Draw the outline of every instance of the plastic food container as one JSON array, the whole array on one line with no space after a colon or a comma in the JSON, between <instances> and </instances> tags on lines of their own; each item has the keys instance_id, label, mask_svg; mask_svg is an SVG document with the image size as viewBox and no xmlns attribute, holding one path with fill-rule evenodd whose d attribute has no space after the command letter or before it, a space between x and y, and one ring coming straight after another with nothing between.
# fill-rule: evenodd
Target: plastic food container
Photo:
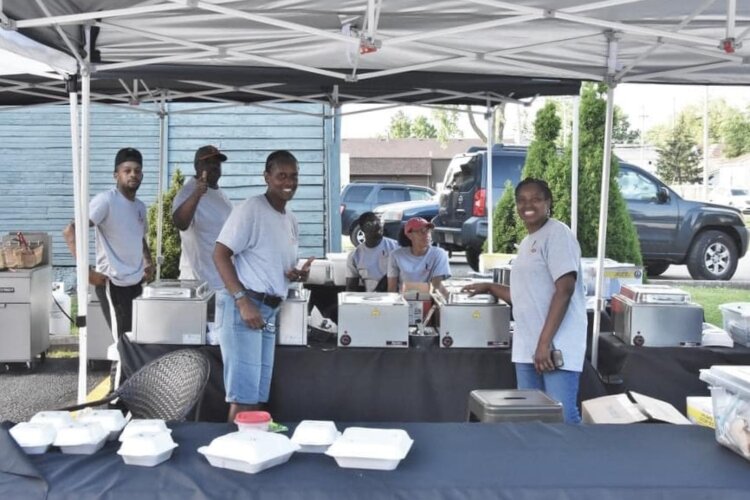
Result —
<instances>
[{"instance_id":1,"label":"plastic food container","mask_svg":"<svg viewBox=\"0 0 750 500\"><path fill-rule=\"evenodd\" d=\"M172 433L167 427L163 419L137 419L135 420L131 420L125 427L120 435L119 441L123 442L124 441L131 436L139 434L157 433L161 432Z\"/></svg>"},{"instance_id":2,"label":"plastic food container","mask_svg":"<svg viewBox=\"0 0 750 500\"><path fill-rule=\"evenodd\" d=\"M12 427L9 431L10 434L20 447L29 455L45 453L51 444L55 441L56 433L55 427L50 424L40 423L21 422Z\"/></svg>"},{"instance_id":3,"label":"plastic food container","mask_svg":"<svg viewBox=\"0 0 750 500\"><path fill-rule=\"evenodd\" d=\"M56 429L68 426L74 422L70 413L66 411L43 411L37 413L30 419L30 423L48 424L52 425Z\"/></svg>"},{"instance_id":4,"label":"plastic food container","mask_svg":"<svg viewBox=\"0 0 750 500\"><path fill-rule=\"evenodd\" d=\"M700 370L700 378L710 384L716 437L717 441L750 461L750 366L713 366L708 370Z\"/></svg>"},{"instance_id":5,"label":"plastic food container","mask_svg":"<svg viewBox=\"0 0 750 500\"><path fill-rule=\"evenodd\" d=\"M121 411L117 410L102 410L86 409L78 414L76 420L82 423L98 423L109 433L108 440L115 440L127 423Z\"/></svg>"},{"instance_id":6,"label":"plastic food container","mask_svg":"<svg viewBox=\"0 0 750 500\"><path fill-rule=\"evenodd\" d=\"M271 416L268 412L262 411L246 411L237 413L234 421L240 431L254 430L259 431L267 431L271 421Z\"/></svg>"},{"instance_id":7,"label":"plastic food container","mask_svg":"<svg viewBox=\"0 0 750 500\"><path fill-rule=\"evenodd\" d=\"M121 456L126 464L131 465L151 467L155 466L169 459L177 445L172 439L171 432L165 431L160 432L132 434L125 439L117 453Z\"/></svg>"},{"instance_id":8,"label":"plastic food container","mask_svg":"<svg viewBox=\"0 0 750 500\"><path fill-rule=\"evenodd\" d=\"M287 462L292 454L299 449L299 445L292 443L288 437L279 434L264 432L241 432L237 431L214 439L209 446L200 447L197 451L205 456L212 466L248 473L256 473L271 467Z\"/></svg>"},{"instance_id":9,"label":"plastic food container","mask_svg":"<svg viewBox=\"0 0 750 500\"><path fill-rule=\"evenodd\" d=\"M728 332L733 341L744 346L750 347L750 302L738 302L718 305L721 311L723 320L723 329Z\"/></svg>"},{"instance_id":10,"label":"plastic food container","mask_svg":"<svg viewBox=\"0 0 750 500\"><path fill-rule=\"evenodd\" d=\"M53 444L61 448L61 452L69 454L92 454L102 448L109 434L99 423L80 423L76 422L57 430L56 438Z\"/></svg>"},{"instance_id":11,"label":"plastic food container","mask_svg":"<svg viewBox=\"0 0 750 500\"><path fill-rule=\"evenodd\" d=\"M291 439L292 442L298 444L300 447L299 451L303 453L324 453L329 447L341 434L337 429L334 422L330 421L304 420L297 426Z\"/></svg>"},{"instance_id":12,"label":"plastic food container","mask_svg":"<svg viewBox=\"0 0 750 500\"><path fill-rule=\"evenodd\" d=\"M413 443L406 431L397 429L375 429L356 427L350 427L345 430L342 436L331 445L325 454L333 457L341 468L369 469L376 470L394 470L407 455Z\"/></svg>"}]
</instances>

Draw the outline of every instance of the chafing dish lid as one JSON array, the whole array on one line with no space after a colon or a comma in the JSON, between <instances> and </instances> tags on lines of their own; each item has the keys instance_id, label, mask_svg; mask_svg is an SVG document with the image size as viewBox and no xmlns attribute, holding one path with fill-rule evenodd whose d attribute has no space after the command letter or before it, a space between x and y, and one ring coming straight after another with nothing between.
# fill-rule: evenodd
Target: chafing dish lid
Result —
<instances>
[{"instance_id":1,"label":"chafing dish lid","mask_svg":"<svg viewBox=\"0 0 750 500\"><path fill-rule=\"evenodd\" d=\"M497 303L497 298L491 294L477 294L472 296L467 293L451 293L448 302L451 304L470 304L474 305L481 304L493 304Z\"/></svg>"},{"instance_id":2,"label":"chafing dish lid","mask_svg":"<svg viewBox=\"0 0 750 500\"><path fill-rule=\"evenodd\" d=\"M206 282L198 280L157 280L143 287L143 298L194 298L204 296L208 290L208 286Z\"/></svg>"}]
</instances>

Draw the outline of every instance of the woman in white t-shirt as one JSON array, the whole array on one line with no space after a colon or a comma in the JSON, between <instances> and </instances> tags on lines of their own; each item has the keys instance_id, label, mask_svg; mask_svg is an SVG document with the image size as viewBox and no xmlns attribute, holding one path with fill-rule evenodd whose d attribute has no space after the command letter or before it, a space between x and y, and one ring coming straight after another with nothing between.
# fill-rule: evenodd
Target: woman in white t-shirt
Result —
<instances>
[{"instance_id":1,"label":"woman in white t-shirt","mask_svg":"<svg viewBox=\"0 0 750 500\"><path fill-rule=\"evenodd\" d=\"M563 404L565 423L580 423L577 401L580 375L584 363L587 321L580 263L581 252L576 238L566 225L550 217L552 195L545 181L528 178L518 184L515 191L517 212L528 232L518 247L518 254L512 262L510 287L498 284L480 283L465 286L463 290L473 293L490 293L512 304L515 326L513 339L512 358L515 365L518 389L541 389L552 398Z\"/></svg>"},{"instance_id":2,"label":"woman in white t-shirt","mask_svg":"<svg viewBox=\"0 0 750 500\"><path fill-rule=\"evenodd\" d=\"M433 288L443 290L442 281L450 277L451 275L447 252L441 248L432 245L431 232L435 225L422 218L416 217L408 220L399 236L399 243L402 247L390 252L387 277L388 285L388 292L397 292L400 284L410 282L431 283Z\"/></svg>"}]
</instances>

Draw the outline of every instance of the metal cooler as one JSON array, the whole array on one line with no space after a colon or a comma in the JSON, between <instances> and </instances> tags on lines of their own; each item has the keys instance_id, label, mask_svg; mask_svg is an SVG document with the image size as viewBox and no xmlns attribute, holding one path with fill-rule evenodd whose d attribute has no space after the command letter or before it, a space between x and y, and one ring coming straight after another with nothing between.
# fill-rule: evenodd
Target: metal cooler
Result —
<instances>
[{"instance_id":1,"label":"metal cooler","mask_svg":"<svg viewBox=\"0 0 750 500\"><path fill-rule=\"evenodd\" d=\"M39 266L29 269L18 269L0 272L0 362L24 362L30 366L38 354L44 356L49 346L49 314L51 302L52 285L51 248L50 239L48 233L24 233L28 241L41 241L44 245L42 261ZM15 233L3 237L4 242L12 238Z\"/></svg>"},{"instance_id":2,"label":"metal cooler","mask_svg":"<svg viewBox=\"0 0 750 500\"><path fill-rule=\"evenodd\" d=\"M213 321L215 295L205 282L194 280L158 280L144 287L142 295L133 301L133 314L131 338L133 342L147 344L166 344L199 345L206 343L206 334L207 322Z\"/></svg>"},{"instance_id":3,"label":"metal cooler","mask_svg":"<svg viewBox=\"0 0 750 500\"><path fill-rule=\"evenodd\" d=\"M439 309L438 326L441 347L476 348L506 348L510 346L510 308L508 304L490 294L479 294L472 296L466 293L450 293L447 299L437 292L434 296Z\"/></svg>"},{"instance_id":4,"label":"metal cooler","mask_svg":"<svg viewBox=\"0 0 750 500\"><path fill-rule=\"evenodd\" d=\"M701 306L691 302L689 294L677 288L661 285L634 285L622 287L620 293L613 295L611 303L614 327L614 335L627 344L639 346L656 347L687 346L700 345L702 337L703 310Z\"/></svg>"},{"instance_id":5,"label":"metal cooler","mask_svg":"<svg viewBox=\"0 0 750 500\"><path fill-rule=\"evenodd\" d=\"M338 296L338 345L344 347L408 347L409 339L409 308L406 301L400 294L392 293L357 292L341 292Z\"/></svg>"},{"instance_id":6,"label":"metal cooler","mask_svg":"<svg viewBox=\"0 0 750 500\"><path fill-rule=\"evenodd\" d=\"M537 390L475 390L470 393L468 408L468 420L476 422L506 422L537 421L554 423L563 422L563 411L562 404L548 397L544 392Z\"/></svg>"},{"instance_id":7,"label":"metal cooler","mask_svg":"<svg viewBox=\"0 0 750 500\"><path fill-rule=\"evenodd\" d=\"M280 345L307 345L308 321L308 305L310 294L310 290L299 287L289 288L287 297L282 303L278 314L276 343Z\"/></svg>"}]
</instances>

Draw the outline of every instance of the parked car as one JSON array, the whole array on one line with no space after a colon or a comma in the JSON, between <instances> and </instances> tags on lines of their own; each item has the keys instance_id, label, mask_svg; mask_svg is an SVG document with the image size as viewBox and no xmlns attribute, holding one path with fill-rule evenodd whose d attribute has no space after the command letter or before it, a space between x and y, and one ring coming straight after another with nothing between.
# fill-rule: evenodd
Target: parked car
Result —
<instances>
[{"instance_id":1,"label":"parked car","mask_svg":"<svg viewBox=\"0 0 750 500\"><path fill-rule=\"evenodd\" d=\"M750 214L750 190L741 188L717 187L712 189L709 195L709 202L722 204L734 207L738 209L744 214Z\"/></svg>"},{"instance_id":2,"label":"parked car","mask_svg":"<svg viewBox=\"0 0 750 500\"><path fill-rule=\"evenodd\" d=\"M430 221L437 215L439 203L437 193L434 196L426 200L419 200L387 204L376 207L373 211L380 219L383 225L385 236L394 239L398 239L398 234L408 220L414 217L420 217Z\"/></svg>"},{"instance_id":3,"label":"parked car","mask_svg":"<svg viewBox=\"0 0 750 500\"><path fill-rule=\"evenodd\" d=\"M733 276L739 259L748 251L748 232L738 209L715 204L684 200L655 176L636 166L620 163L618 182L640 240L642 256L649 276L661 275L672 264L686 264L693 279L728 280ZM465 251L469 265L476 271L482 246L487 236L485 174L486 150L469 154L458 155L451 162L446 173L437 214L433 221L436 227L433 233L434 241L448 250ZM502 194L505 179L517 184L526 153L524 148L509 148L500 146L493 150L493 199L497 201Z\"/></svg>"},{"instance_id":4,"label":"parked car","mask_svg":"<svg viewBox=\"0 0 750 500\"><path fill-rule=\"evenodd\" d=\"M354 182L345 186L341 194L341 204L340 209L342 234L349 236L351 241L355 246L364 241L364 234L357 224L357 220L362 213L372 210L379 205L414 200L428 200L437 193L429 187L388 182Z\"/></svg>"}]
</instances>

